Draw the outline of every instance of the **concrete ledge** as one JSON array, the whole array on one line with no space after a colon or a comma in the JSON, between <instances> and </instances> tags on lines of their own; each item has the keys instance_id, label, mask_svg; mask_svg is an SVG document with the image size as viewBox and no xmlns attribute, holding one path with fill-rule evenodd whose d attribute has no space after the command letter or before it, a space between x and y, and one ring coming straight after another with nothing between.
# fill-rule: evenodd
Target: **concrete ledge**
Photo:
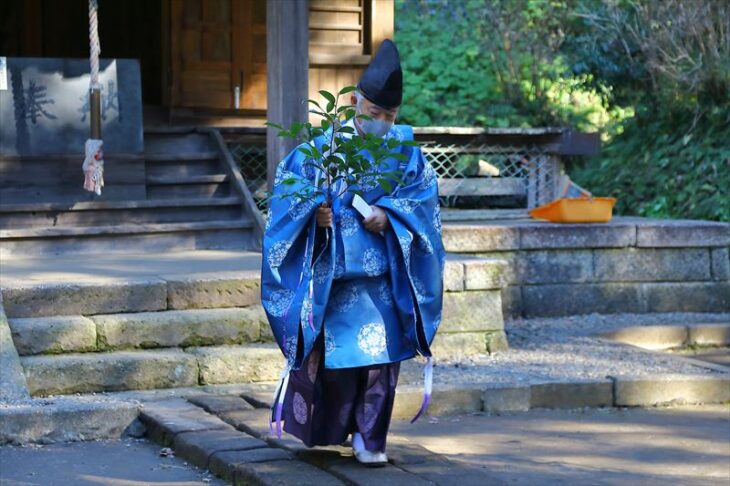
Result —
<instances>
[{"instance_id":1,"label":"concrete ledge","mask_svg":"<svg viewBox=\"0 0 730 486\"><path fill-rule=\"evenodd\" d=\"M2 290L7 317L36 317L66 315L88 315L106 313L163 310L167 309L167 291L165 282L158 279L119 281L99 283L67 284L59 284L47 285L37 284L7 288Z\"/></svg>"},{"instance_id":2,"label":"concrete ledge","mask_svg":"<svg viewBox=\"0 0 730 486\"><path fill-rule=\"evenodd\" d=\"M718 403L730 400L730 377L726 374L716 377L698 377L690 379L684 378L645 379L620 377L616 379L615 390L615 406L651 406L670 403Z\"/></svg>"},{"instance_id":3,"label":"concrete ledge","mask_svg":"<svg viewBox=\"0 0 730 486\"><path fill-rule=\"evenodd\" d=\"M487 413L522 412L529 411L531 404L531 390L530 386L497 385L486 390L482 393L483 409Z\"/></svg>"},{"instance_id":4,"label":"concrete ledge","mask_svg":"<svg viewBox=\"0 0 730 486\"><path fill-rule=\"evenodd\" d=\"M705 324L688 326L688 339L689 343L705 345L730 346L730 323L726 324Z\"/></svg>"},{"instance_id":5,"label":"concrete ledge","mask_svg":"<svg viewBox=\"0 0 730 486\"><path fill-rule=\"evenodd\" d=\"M520 249L526 249L590 248L612 248L634 246L636 239L636 228L634 224L618 219L608 224L561 224L533 221L529 224L520 225Z\"/></svg>"},{"instance_id":6,"label":"concrete ledge","mask_svg":"<svg viewBox=\"0 0 730 486\"><path fill-rule=\"evenodd\" d=\"M136 420L139 413L139 404L127 401L94 397L56 397L52 399L36 399L10 404L3 404L0 408L0 444L9 443L19 445L31 443L45 444L59 442L105 439L119 439Z\"/></svg>"},{"instance_id":7,"label":"concrete ledge","mask_svg":"<svg viewBox=\"0 0 730 486\"><path fill-rule=\"evenodd\" d=\"M692 324L687 326L677 325L638 326L622 328L618 330L599 334L602 337L624 343L652 350L675 348L692 344L723 346L730 345L730 324L720 324Z\"/></svg>"},{"instance_id":8,"label":"concrete ledge","mask_svg":"<svg viewBox=\"0 0 730 486\"><path fill-rule=\"evenodd\" d=\"M611 406L613 402L613 382L609 380L597 381L578 382L533 384L530 388L530 408L570 409L584 407L602 407Z\"/></svg>"},{"instance_id":9,"label":"concrete ledge","mask_svg":"<svg viewBox=\"0 0 730 486\"><path fill-rule=\"evenodd\" d=\"M637 231L636 242L636 247L704 247L708 246L727 247L730 243L730 224L717 222L694 220L647 220L637 219L636 224Z\"/></svg>"}]
</instances>

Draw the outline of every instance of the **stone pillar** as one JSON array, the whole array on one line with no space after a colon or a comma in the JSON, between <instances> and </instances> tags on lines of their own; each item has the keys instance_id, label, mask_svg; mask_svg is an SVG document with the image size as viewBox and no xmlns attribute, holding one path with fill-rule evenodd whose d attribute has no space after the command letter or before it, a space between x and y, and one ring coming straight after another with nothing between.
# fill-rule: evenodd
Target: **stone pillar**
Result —
<instances>
[{"instance_id":1,"label":"stone pillar","mask_svg":"<svg viewBox=\"0 0 730 486\"><path fill-rule=\"evenodd\" d=\"M267 0L267 120L288 127L293 121L306 122L308 118L308 106L306 101L308 97L308 28L309 0ZM278 137L276 129L267 128L267 184L270 191L272 187L277 165L282 159L296 144L295 140Z\"/></svg>"}]
</instances>

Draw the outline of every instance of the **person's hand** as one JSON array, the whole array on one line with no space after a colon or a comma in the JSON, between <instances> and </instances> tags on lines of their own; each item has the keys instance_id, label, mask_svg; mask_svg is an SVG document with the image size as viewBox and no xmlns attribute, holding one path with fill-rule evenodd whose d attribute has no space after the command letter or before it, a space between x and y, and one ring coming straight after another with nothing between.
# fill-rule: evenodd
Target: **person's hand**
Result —
<instances>
[{"instance_id":1,"label":"person's hand","mask_svg":"<svg viewBox=\"0 0 730 486\"><path fill-rule=\"evenodd\" d=\"M366 229L374 233L379 233L383 231L388 227L389 223L388 217L383 209L377 206L371 206L372 210L373 210L372 214L363 220L363 224Z\"/></svg>"},{"instance_id":2,"label":"person's hand","mask_svg":"<svg viewBox=\"0 0 730 486\"><path fill-rule=\"evenodd\" d=\"M332 227L332 211L326 202L319 207L318 206L316 216L318 227Z\"/></svg>"}]
</instances>

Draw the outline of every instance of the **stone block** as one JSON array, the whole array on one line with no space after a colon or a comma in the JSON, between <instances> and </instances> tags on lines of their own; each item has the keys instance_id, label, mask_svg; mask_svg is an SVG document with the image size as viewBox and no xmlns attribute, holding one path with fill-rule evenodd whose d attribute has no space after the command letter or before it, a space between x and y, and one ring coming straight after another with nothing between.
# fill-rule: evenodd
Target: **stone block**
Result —
<instances>
[{"instance_id":1,"label":"stone block","mask_svg":"<svg viewBox=\"0 0 730 486\"><path fill-rule=\"evenodd\" d=\"M348 461L330 467L328 470L335 474L339 477L345 479L350 484L374 486L388 485L393 486L432 486L434 483L387 463L384 467L370 468L364 467L356 461Z\"/></svg>"},{"instance_id":2,"label":"stone block","mask_svg":"<svg viewBox=\"0 0 730 486\"><path fill-rule=\"evenodd\" d=\"M449 223L443 225L442 238L446 252L467 253L475 253L502 250L515 250L519 248L520 239L519 226L509 224L473 223Z\"/></svg>"},{"instance_id":3,"label":"stone block","mask_svg":"<svg viewBox=\"0 0 730 486\"><path fill-rule=\"evenodd\" d=\"M462 261L454 260L447 258L445 262L443 281L444 291L454 291L459 292L464 290L464 267Z\"/></svg>"},{"instance_id":4,"label":"stone block","mask_svg":"<svg viewBox=\"0 0 730 486\"><path fill-rule=\"evenodd\" d=\"M187 398L188 401L202 408L210 413L219 414L224 412L244 410L252 410L254 407L245 400L240 395L219 395L206 394L202 395L197 395Z\"/></svg>"},{"instance_id":5,"label":"stone block","mask_svg":"<svg viewBox=\"0 0 730 486\"><path fill-rule=\"evenodd\" d=\"M270 345L248 345L246 346L211 346L186 348L186 352L197 358L199 364L201 384L236 383L241 383L263 381L274 381L279 378L282 356L278 347Z\"/></svg>"},{"instance_id":6,"label":"stone block","mask_svg":"<svg viewBox=\"0 0 730 486\"><path fill-rule=\"evenodd\" d=\"M260 316L254 311L244 308L224 308L220 309L200 309L104 315L98 315L90 318L96 323L100 347L105 349L204 346L227 344L238 344L254 342L260 340Z\"/></svg>"},{"instance_id":7,"label":"stone block","mask_svg":"<svg viewBox=\"0 0 730 486\"><path fill-rule=\"evenodd\" d=\"M691 343L703 345L730 346L730 323L726 324L708 324L688 325L688 331L689 335L687 340Z\"/></svg>"},{"instance_id":8,"label":"stone block","mask_svg":"<svg viewBox=\"0 0 730 486\"><path fill-rule=\"evenodd\" d=\"M652 247L656 248L667 247L726 247L730 245L730 224L717 222L693 220L638 220L636 224L637 231L636 242L636 247Z\"/></svg>"},{"instance_id":9,"label":"stone block","mask_svg":"<svg viewBox=\"0 0 730 486\"><path fill-rule=\"evenodd\" d=\"M2 289L7 317L34 317L68 315L87 315L107 313L165 310L167 306L167 291L165 282L158 279L75 284L31 284Z\"/></svg>"},{"instance_id":10,"label":"stone block","mask_svg":"<svg viewBox=\"0 0 730 486\"><path fill-rule=\"evenodd\" d=\"M711 279L710 268L710 254L708 248L683 248L679 249L671 248L660 249L650 248L627 248L618 250L598 250L594 251L595 275L595 281L613 281L620 282L643 281L692 281L707 280Z\"/></svg>"},{"instance_id":11,"label":"stone block","mask_svg":"<svg viewBox=\"0 0 730 486\"><path fill-rule=\"evenodd\" d=\"M256 271L247 271L233 272L201 273L186 275L166 275L161 277L167 282L167 300L169 309L219 308L230 307L244 307L260 303L260 274Z\"/></svg>"},{"instance_id":12,"label":"stone block","mask_svg":"<svg viewBox=\"0 0 730 486\"><path fill-rule=\"evenodd\" d=\"M730 400L730 378L723 376L715 377L697 376L690 378L682 378L674 379L670 377L657 377L650 379L626 377L617 377L615 387L615 406L651 406L668 403L720 403Z\"/></svg>"},{"instance_id":13,"label":"stone block","mask_svg":"<svg viewBox=\"0 0 730 486\"><path fill-rule=\"evenodd\" d=\"M466 290L484 290L501 289L507 285L507 277L506 273L507 265L505 261L493 259L474 259L472 260L464 260L464 281Z\"/></svg>"},{"instance_id":14,"label":"stone block","mask_svg":"<svg viewBox=\"0 0 730 486\"><path fill-rule=\"evenodd\" d=\"M74 441L86 441L104 439L120 439L134 422L139 414L139 403L98 396L68 396L39 400L28 400L12 403L5 403L0 409L0 444L26 445L30 443L45 444Z\"/></svg>"},{"instance_id":15,"label":"stone block","mask_svg":"<svg viewBox=\"0 0 730 486\"><path fill-rule=\"evenodd\" d=\"M522 288L519 286L508 286L502 290L502 311L504 317L516 317L521 316L523 308L522 297Z\"/></svg>"},{"instance_id":16,"label":"stone block","mask_svg":"<svg viewBox=\"0 0 730 486\"><path fill-rule=\"evenodd\" d=\"M711 248L712 276L714 280L730 280L730 252L728 248Z\"/></svg>"},{"instance_id":17,"label":"stone block","mask_svg":"<svg viewBox=\"0 0 730 486\"><path fill-rule=\"evenodd\" d=\"M666 349L675 347L679 347L687 343L688 337L688 331L685 326L660 325L656 326L637 326L624 328L602 334L600 336L616 341L648 349Z\"/></svg>"},{"instance_id":18,"label":"stone block","mask_svg":"<svg viewBox=\"0 0 730 486\"><path fill-rule=\"evenodd\" d=\"M647 306L647 312L730 312L730 282L683 282L681 283L648 283L642 284L646 296Z\"/></svg>"},{"instance_id":19,"label":"stone block","mask_svg":"<svg viewBox=\"0 0 730 486\"><path fill-rule=\"evenodd\" d=\"M601 224L562 224L541 222L523 225L520 230L520 248L524 250L534 250L580 248L616 248L634 246L636 239L636 229L633 223L616 221L611 223Z\"/></svg>"},{"instance_id":20,"label":"stone block","mask_svg":"<svg viewBox=\"0 0 730 486\"><path fill-rule=\"evenodd\" d=\"M30 396L18 352L14 343L10 327L4 311L3 304L2 292L0 292L0 401L24 400L30 398Z\"/></svg>"},{"instance_id":21,"label":"stone block","mask_svg":"<svg viewBox=\"0 0 730 486\"><path fill-rule=\"evenodd\" d=\"M530 386L530 408L568 409L586 407L600 407L613 406L613 384L611 380L596 382L579 382L534 384Z\"/></svg>"},{"instance_id":22,"label":"stone block","mask_svg":"<svg viewBox=\"0 0 730 486\"><path fill-rule=\"evenodd\" d=\"M520 256L523 252L517 251L494 251L490 252L484 252L474 255L480 258L499 260L504 262L502 277L505 281L506 285L515 285L520 283L521 279L520 275L518 275L519 260Z\"/></svg>"},{"instance_id":23,"label":"stone block","mask_svg":"<svg viewBox=\"0 0 730 486\"><path fill-rule=\"evenodd\" d=\"M244 410L221 412L219 415L221 419L235 428L255 437L265 439L269 433L269 429L270 409L265 409Z\"/></svg>"},{"instance_id":24,"label":"stone block","mask_svg":"<svg viewBox=\"0 0 730 486\"><path fill-rule=\"evenodd\" d=\"M232 427L215 416L210 414L180 398L172 398L150 402L146 402L140 412L139 419L147 426L148 436L154 441L164 446L171 446L176 435L185 432L194 432L210 430L223 430L234 431Z\"/></svg>"},{"instance_id":25,"label":"stone block","mask_svg":"<svg viewBox=\"0 0 730 486\"><path fill-rule=\"evenodd\" d=\"M79 392L134 390L192 386L198 384L198 366L195 357L178 350L123 351L110 353L78 353L59 355L42 355L20 357L31 394L36 395L67 394Z\"/></svg>"},{"instance_id":26,"label":"stone block","mask_svg":"<svg viewBox=\"0 0 730 486\"><path fill-rule=\"evenodd\" d=\"M517 278L519 283L525 284L584 282L592 281L593 276L593 258L591 250L538 250L534 251L525 251L520 253L517 259Z\"/></svg>"},{"instance_id":27,"label":"stone block","mask_svg":"<svg viewBox=\"0 0 730 486\"><path fill-rule=\"evenodd\" d=\"M52 354L95 351L97 347L96 327L90 319L82 316L57 316L53 317L20 318L9 319L15 345L20 355Z\"/></svg>"},{"instance_id":28,"label":"stone block","mask_svg":"<svg viewBox=\"0 0 730 486\"><path fill-rule=\"evenodd\" d=\"M434 385L431 399L426 413L431 416L451 415L478 411L482 410L482 388L463 385L438 385ZM392 413L393 418L413 418L418 411L423 399L423 390L421 386L403 385L398 388Z\"/></svg>"},{"instance_id":29,"label":"stone block","mask_svg":"<svg viewBox=\"0 0 730 486\"><path fill-rule=\"evenodd\" d=\"M478 354L485 354L487 351L487 339L488 333L484 332L470 332L448 333L438 332L435 337L430 350L437 359L460 360Z\"/></svg>"},{"instance_id":30,"label":"stone block","mask_svg":"<svg viewBox=\"0 0 730 486\"><path fill-rule=\"evenodd\" d=\"M432 397L428 409L428 414L432 416L440 416L482 411L482 387L465 385L434 385Z\"/></svg>"},{"instance_id":31,"label":"stone block","mask_svg":"<svg viewBox=\"0 0 730 486\"><path fill-rule=\"evenodd\" d=\"M175 435L173 439L173 448L177 455L202 468L208 468L210 457L217 452L236 450L245 450L268 447L265 442L232 428L224 428L213 430L181 432Z\"/></svg>"},{"instance_id":32,"label":"stone block","mask_svg":"<svg viewBox=\"0 0 730 486\"><path fill-rule=\"evenodd\" d=\"M496 386L491 386L482 393L483 409L485 412L494 414L514 412L522 412L529 411L531 398L530 390L530 386L514 386L510 385Z\"/></svg>"},{"instance_id":33,"label":"stone block","mask_svg":"<svg viewBox=\"0 0 730 486\"><path fill-rule=\"evenodd\" d=\"M594 313L610 314L617 313L638 313L645 312L645 307L641 291L640 284L633 284L607 283L605 284L566 284L530 285L522 287L523 314L527 317L542 317L576 315Z\"/></svg>"},{"instance_id":34,"label":"stone block","mask_svg":"<svg viewBox=\"0 0 730 486\"><path fill-rule=\"evenodd\" d=\"M238 464L249 463L255 463L279 460L293 460L294 456L290 452L280 449L270 448L266 448L243 450L233 450L218 452L214 453L210 458L208 467L211 472L229 482L233 482L235 469Z\"/></svg>"},{"instance_id":35,"label":"stone block","mask_svg":"<svg viewBox=\"0 0 730 486\"><path fill-rule=\"evenodd\" d=\"M439 330L443 332L472 331L491 330L503 329L501 293L499 290L483 290L481 291L449 292L443 295L442 319Z\"/></svg>"},{"instance_id":36,"label":"stone block","mask_svg":"<svg viewBox=\"0 0 730 486\"><path fill-rule=\"evenodd\" d=\"M486 342L487 350L490 354L498 352L502 352L507 351L509 347L507 338L506 333L502 330L497 331L493 331L486 334Z\"/></svg>"},{"instance_id":37,"label":"stone block","mask_svg":"<svg viewBox=\"0 0 730 486\"><path fill-rule=\"evenodd\" d=\"M276 460L276 461L241 463L236 465L234 476L234 486L263 485L285 485L312 486L346 486L344 482L325 471L301 461L291 460Z\"/></svg>"}]
</instances>

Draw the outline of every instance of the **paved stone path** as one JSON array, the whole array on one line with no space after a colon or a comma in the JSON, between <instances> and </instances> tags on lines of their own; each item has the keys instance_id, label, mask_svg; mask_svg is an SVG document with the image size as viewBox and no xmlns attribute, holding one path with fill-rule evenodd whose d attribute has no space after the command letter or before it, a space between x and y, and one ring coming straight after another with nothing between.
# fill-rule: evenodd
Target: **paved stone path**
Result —
<instances>
[{"instance_id":1,"label":"paved stone path","mask_svg":"<svg viewBox=\"0 0 730 486\"><path fill-rule=\"evenodd\" d=\"M204 469L199 468L176 456L160 456L160 446L147 439L126 438L122 440L110 440L62 443L44 445L14 446L0 446L0 486L138 486L156 485L195 486L222 486L228 483Z\"/></svg>"},{"instance_id":2,"label":"paved stone path","mask_svg":"<svg viewBox=\"0 0 730 486\"><path fill-rule=\"evenodd\" d=\"M273 485L456 485L610 485L643 484L727 485L730 480L730 404L639 409L535 410L525 413L497 415L474 414L426 419L413 424L401 419L392 423L388 447L391 464L381 469L364 468L352 459L349 447L306 449L294 438L261 440L216 421L218 415L255 435L265 432L265 410L238 406L237 397L218 396L192 400L202 407L217 411L217 416L179 398L148 405L151 417L165 408L166 419L148 430L160 442L171 442L176 455L161 458L162 445L143 439L134 439L82 442L25 447L0 446L0 485L103 485L132 486L153 484L196 485L250 484ZM207 459L209 470L191 465ZM214 477L211 471L225 478Z\"/></svg>"}]
</instances>

